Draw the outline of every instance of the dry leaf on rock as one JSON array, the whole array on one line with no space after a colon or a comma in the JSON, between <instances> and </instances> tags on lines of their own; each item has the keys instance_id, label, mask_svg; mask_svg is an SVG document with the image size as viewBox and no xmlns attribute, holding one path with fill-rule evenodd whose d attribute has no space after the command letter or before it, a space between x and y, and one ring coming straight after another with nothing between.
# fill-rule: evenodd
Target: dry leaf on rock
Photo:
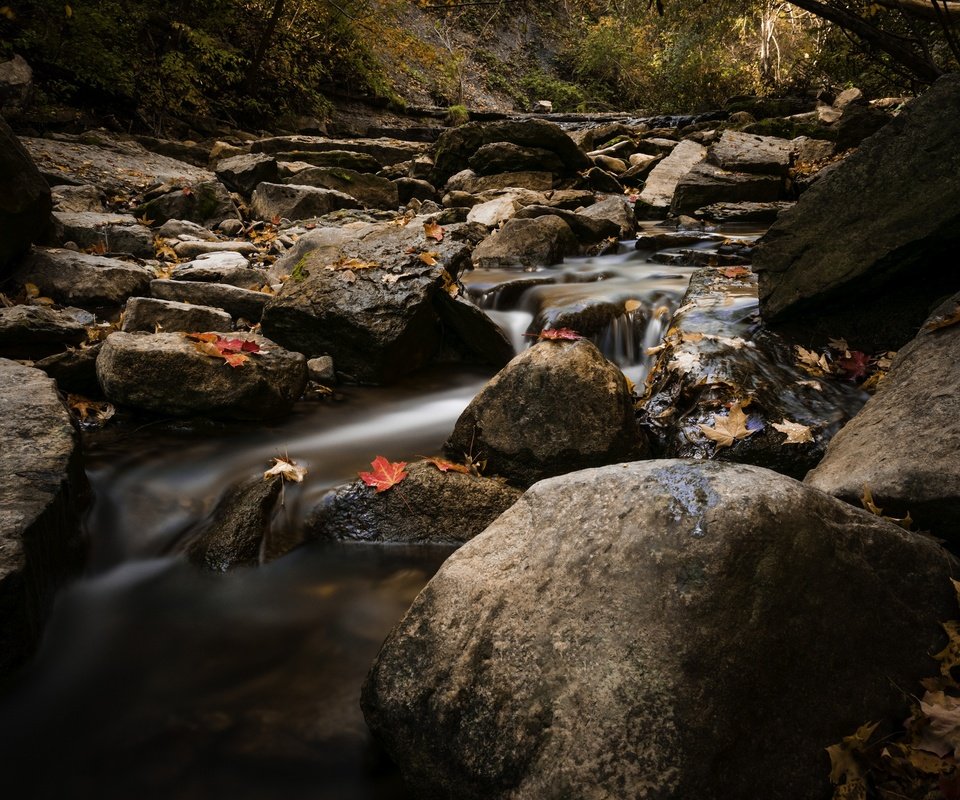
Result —
<instances>
[{"instance_id":1,"label":"dry leaf on rock","mask_svg":"<svg viewBox=\"0 0 960 800\"><path fill-rule=\"evenodd\" d=\"M465 474L472 474L471 469L465 465L456 463L439 457L433 457L424 459L442 472L455 472Z\"/></svg>"},{"instance_id":2,"label":"dry leaf on rock","mask_svg":"<svg viewBox=\"0 0 960 800\"><path fill-rule=\"evenodd\" d=\"M442 226L435 222L432 221L424 223L424 232L426 237L438 241L442 241L444 234L444 230Z\"/></svg>"},{"instance_id":3,"label":"dry leaf on rock","mask_svg":"<svg viewBox=\"0 0 960 800\"><path fill-rule=\"evenodd\" d=\"M371 463L372 472L360 472L359 476L365 484L375 488L377 493L385 491L396 485L409 475L404 470L407 464L406 462L389 462L385 457L377 455Z\"/></svg>"},{"instance_id":4,"label":"dry leaf on rock","mask_svg":"<svg viewBox=\"0 0 960 800\"><path fill-rule=\"evenodd\" d=\"M269 469L265 471L263 475L265 479L278 475L284 480L298 483L302 482L307 472L306 468L298 465L294 460L287 457L278 457L273 459L273 466Z\"/></svg>"},{"instance_id":5,"label":"dry leaf on rock","mask_svg":"<svg viewBox=\"0 0 960 800\"><path fill-rule=\"evenodd\" d=\"M740 404L733 404L727 416L714 415L713 427L701 424L699 426L704 435L716 443L717 448L732 446L736 440L746 438L757 431L747 428L748 418L743 412Z\"/></svg>"},{"instance_id":6,"label":"dry leaf on rock","mask_svg":"<svg viewBox=\"0 0 960 800\"><path fill-rule=\"evenodd\" d=\"M787 438L782 444L798 444L814 442L810 427L799 423L791 422L785 418L779 423L772 423L772 427L785 434Z\"/></svg>"}]
</instances>

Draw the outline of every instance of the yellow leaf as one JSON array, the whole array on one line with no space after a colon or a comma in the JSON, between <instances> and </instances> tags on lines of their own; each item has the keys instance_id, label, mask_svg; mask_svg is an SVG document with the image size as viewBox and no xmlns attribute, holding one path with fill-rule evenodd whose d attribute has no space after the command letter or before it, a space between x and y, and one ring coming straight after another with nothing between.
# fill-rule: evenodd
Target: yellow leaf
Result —
<instances>
[{"instance_id":1,"label":"yellow leaf","mask_svg":"<svg viewBox=\"0 0 960 800\"><path fill-rule=\"evenodd\" d=\"M714 414L713 427L701 424L700 429L708 438L716 442L717 448L731 446L736 440L745 438L756 432L748 429L746 425L748 418L743 412L740 405L735 403L731 406L729 414L723 418Z\"/></svg>"},{"instance_id":2,"label":"yellow leaf","mask_svg":"<svg viewBox=\"0 0 960 800\"><path fill-rule=\"evenodd\" d=\"M64 10L66 18L70 19L73 15L73 11L71 6L67 4L64 5Z\"/></svg>"},{"instance_id":3,"label":"yellow leaf","mask_svg":"<svg viewBox=\"0 0 960 800\"><path fill-rule=\"evenodd\" d=\"M27 298L35 298L40 295L40 291L38 287L34 284L29 282L24 284L24 288Z\"/></svg>"},{"instance_id":4,"label":"yellow leaf","mask_svg":"<svg viewBox=\"0 0 960 800\"><path fill-rule=\"evenodd\" d=\"M428 266L434 266L438 264L437 258L439 255L439 253L433 252L423 252L419 254L419 260Z\"/></svg>"},{"instance_id":5,"label":"yellow leaf","mask_svg":"<svg viewBox=\"0 0 960 800\"><path fill-rule=\"evenodd\" d=\"M797 423L789 421L785 417L781 423L773 423L772 427L788 436L782 444L796 444L814 442L810 427Z\"/></svg>"}]
</instances>

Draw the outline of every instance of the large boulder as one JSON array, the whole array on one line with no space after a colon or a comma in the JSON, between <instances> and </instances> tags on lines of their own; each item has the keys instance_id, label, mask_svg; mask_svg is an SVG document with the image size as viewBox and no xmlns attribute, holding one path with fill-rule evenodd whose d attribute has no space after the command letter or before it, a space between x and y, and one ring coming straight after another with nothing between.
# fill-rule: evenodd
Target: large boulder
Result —
<instances>
[{"instance_id":1,"label":"large boulder","mask_svg":"<svg viewBox=\"0 0 960 800\"><path fill-rule=\"evenodd\" d=\"M221 160L217 163L216 174L220 181L230 189L248 197L261 182L277 183L280 179L280 175L277 160L273 157L262 154L245 153Z\"/></svg>"},{"instance_id":2,"label":"large boulder","mask_svg":"<svg viewBox=\"0 0 960 800\"><path fill-rule=\"evenodd\" d=\"M827 798L830 794L826 749L870 719L899 724L916 681L937 671L932 654L943 646L941 620L954 616L956 560L935 544L787 478L759 468L683 461L649 461L584 471L538 483L491 526L448 559L385 642L363 689L362 705L369 727L400 767L417 796L493 800L574 797L726 800L730 798Z\"/></svg>"},{"instance_id":3,"label":"large boulder","mask_svg":"<svg viewBox=\"0 0 960 800\"><path fill-rule=\"evenodd\" d=\"M6 277L19 259L26 253L32 243L42 238L49 227L52 204L50 190L24 147L6 123L0 117L0 279Z\"/></svg>"},{"instance_id":4,"label":"large boulder","mask_svg":"<svg viewBox=\"0 0 960 800\"><path fill-rule=\"evenodd\" d=\"M293 220L308 219L321 216L342 208L354 208L360 206L361 202L349 195L339 191L307 185L262 183L256 187L251 197L250 211L257 218L267 220L282 218Z\"/></svg>"},{"instance_id":5,"label":"large boulder","mask_svg":"<svg viewBox=\"0 0 960 800\"><path fill-rule=\"evenodd\" d=\"M124 253L146 258L153 258L155 254L153 232L129 214L113 214L93 212L53 212L53 236L56 244L60 246L70 241L82 248L94 248L103 253Z\"/></svg>"},{"instance_id":6,"label":"large boulder","mask_svg":"<svg viewBox=\"0 0 960 800\"><path fill-rule=\"evenodd\" d=\"M960 242L960 183L953 178L960 172L960 73L940 78L927 92L909 103L900 114L802 195L794 208L781 216L762 239L755 253L754 268L760 273L760 308L765 322L801 335L806 340L842 337L862 351L895 349L913 337L937 299L960 289L960 275L952 264Z\"/></svg>"},{"instance_id":7,"label":"large boulder","mask_svg":"<svg viewBox=\"0 0 960 800\"><path fill-rule=\"evenodd\" d=\"M76 346L87 339L86 326L75 315L43 306L15 305L10 307L0 307L0 356L11 358L38 358L58 352L69 346Z\"/></svg>"},{"instance_id":8,"label":"large boulder","mask_svg":"<svg viewBox=\"0 0 960 800\"><path fill-rule=\"evenodd\" d=\"M791 141L777 137L760 136L727 129L721 135L718 141L711 145L708 150L708 161L725 170L735 172L772 174L786 176L790 165L793 146Z\"/></svg>"},{"instance_id":9,"label":"large boulder","mask_svg":"<svg viewBox=\"0 0 960 800\"><path fill-rule=\"evenodd\" d=\"M440 298L456 286L451 283L470 263L470 251L483 233L482 227L466 223L444 226L441 242L428 236L429 217L419 217L402 226L389 223L365 223L318 230L302 237L292 251L274 267L277 272L289 274L281 291L267 304L262 321L264 332L278 342L311 356L332 355L339 374L362 383L387 383L422 366L439 354L441 345L459 346L456 328L443 324L438 304L446 314L460 311ZM489 349L483 342L475 342L466 349L481 353ZM489 335L502 340L502 335L492 326L486 329Z\"/></svg>"},{"instance_id":10,"label":"large boulder","mask_svg":"<svg viewBox=\"0 0 960 800\"><path fill-rule=\"evenodd\" d=\"M221 309L202 305L153 298L135 297L128 300L124 309L121 330L125 332L187 331L196 332L219 330L224 331L233 329L233 320L229 314Z\"/></svg>"},{"instance_id":11,"label":"large boulder","mask_svg":"<svg viewBox=\"0 0 960 800\"><path fill-rule=\"evenodd\" d=\"M875 396L864 407L833 439L823 460L805 479L808 484L858 506L868 486L875 502L888 516L901 518L910 515L920 530L928 530L954 545L960 543L960 465L956 456L960 448L960 417L956 400L960 395L960 325L926 329L899 352ZM951 300L929 322L932 327L943 317L954 318L960 311L960 295Z\"/></svg>"},{"instance_id":12,"label":"large boulder","mask_svg":"<svg viewBox=\"0 0 960 800\"><path fill-rule=\"evenodd\" d=\"M551 150L540 147L525 147L509 142L492 142L481 146L468 160L468 165L476 174L481 176L512 172L537 171L561 174L565 171L564 163L558 155Z\"/></svg>"},{"instance_id":13,"label":"large boulder","mask_svg":"<svg viewBox=\"0 0 960 800\"><path fill-rule=\"evenodd\" d=\"M116 332L108 336L97 359L96 369L104 395L113 402L159 414L174 416L203 416L250 420L273 419L287 414L303 392L307 378L305 358L300 354L287 351L264 337L247 334L239 337L258 343L260 350L238 367L232 367L223 359L200 352L193 341L178 333L136 333ZM228 340L239 335L232 333L224 333Z\"/></svg>"},{"instance_id":14,"label":"large boulder","mask_svg":"<svg viewBox=\"0 0 960 800\"><path fill-rule=\"evenodd\" d=\"M529 268L553 265L562 262L565 256L578 253L579 247L576 237L567 223L557 216L549 215L528 219L512 218L477 246L473 254L473 262L480 268L516 267Z\"/></svg>"},{"instance_id":15,"label":"large boulder","mask_svg":"<svg viewBox=\"0 0 960 800\"><path fill-rule=\"evenodd\" d=\"M40 294L66 305L93 306L122 306L130 296L146 294L155 275L154 270L146 266L111 258L86 254L67 249L34 247L12 279L19 284L32 283L39 289Z\"/></svg>"},{"instance_id":16,"label":"large boulder","mask_svg":"<svg viewBox=\"0 0 960 800\"><path fill-rule=\"evenodd\" d=\"M772 202L780 199L784 190L784 178L779 175L759 174L747 172L731 172L707 162L700 162L678 181L671 206L671 212L675 214L686 214L709 204L723 202Z\"/></svg>"},{"instance_id":17,"label":"large boulder","mask_svg":"<svg viewBox=\"0 0 960 800\"><path fill-rule=\"evenodd\" d=\"M144 203L139 210L142 216L150 220L152 224L162 224L170 220L188 220L212 228L229 219L239 219L239 212L226 188L216 179L195 182L191 184L171 186L169 191L164 192Z\"/></svg>"},{"instance_id":18,"label":"large boulder","mask_svg":"<svg viewBox=\"0 0 960 800\"><path fill-rule=\"evenodd\" d=\"M395 487L382 493L358 480L340 487L326 495L309 516L305 526L310 537L367 542L443 543L462 544L481 532L520 497L521 492L499 480L450 470L444 471L425 459L407 466L408 475Z\"/></svg>"},{"instance_id":19,"label":"large boulder","mask_svg":"<svg viewBox=\"0 0 960 800\"><path fill-rule=\"evenodd\" d=\"M23 661L35 643L54 592L68 578L78 572L82 564L83 550L79 532L78 495L84 484L79 451L79 439L53 380L41 371L0 358L0 538L0 675Z\"/></svg>"},{"instance_id":20,"label":"large boulder","mask_svg":"<svg viewBox=\"0 0 960 800\"><path fill-rule=\"evenodd\" d=\"M524 119L490 122L473 122L445 131L436 144L433 183L438 186L443 185L452 175L470 166L470 162L483 146L495 143L508 143L524 148L534 148L547 151L555 155L563 167L563 174L571 175L592 166L590 159L558 125L544 120Z\"/></svg>"},{"instance_id":21,"label":"large boulder","mask_svg":"<svg viewBox=\"0 0 960 800\"><path fill-rule=\"evenodd\" d=\"M647 446L636 425L632 398L625 376L615 365L605 359L595 345L586 340L541 342L517 356L482 389L460 416L444 448L454 458L470 457L474 461L485 462L489 471L523 487L552 475L643 456Z\"/></svg>"},{"instance_id":22,"label":"large boulder","mask_svg":"<svg viewBox=\"0 0 960 800\"><path fill-rule=\"evenodd\" d=\"M345 168L334 168L314 167L298 172L284 182L333 190L353 197L359 204L367 208L390 210L396 210L400 204L397 184L386 178Z\"/></svg>"}]
</instances>

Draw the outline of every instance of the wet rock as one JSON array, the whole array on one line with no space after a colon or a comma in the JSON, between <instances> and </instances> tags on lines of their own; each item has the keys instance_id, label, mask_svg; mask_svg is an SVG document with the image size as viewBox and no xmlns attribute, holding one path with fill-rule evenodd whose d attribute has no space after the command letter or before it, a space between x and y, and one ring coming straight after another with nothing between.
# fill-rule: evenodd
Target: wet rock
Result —
<instances>
[{"instance_id":1,"label":"wet rock","mask_svg":"<svg viewBox=\"0 0 960 800\"><path fill-rule=\"evenodd\" d=\"M726 276L723 268L703 267L692 276L689 289L681 301L681 310L671 322L671 331L647 381L647 391L641 402L641 421L653 437L657 454L666 457L688 457L754 464L800 478L822 458L830 438L861 408L867 396L852 384L824 378L815 379L793 366L796 360L793 348L773 334L755 333L751 323L757 309L756 278L753 274ZM750 435L734 440L731 446L719 446L705 434L701 426L715 428L718 420L729 416L728 407L750 401L743 410ZM785 435L772 426L787 421L809 427L811 441L787 445Z\"/></svg>"},{"instance_id":2,"label":"wet rock","mask_svg":"<svg viewBox=\"0 0 960 800\"><path fill-rule=\"evenodd\" d=\"M47 375L55 380L60 391L73 393L88 397L96 397L100 395L100 388L96 373L95 362L102 344L96 343L91 346L67 350L47 357L35 362L34 366L44 371Z\"/></svg>"},{"instance_id":3,"label":"wet rock","mask_svg":"<svg viewBox=\"0 0 960 800\"><path fill-rule=\"evenodd\" d=\"M177 266L170 276L175 280L211 282L227 284L249 290L259 290L268 280L265 272L253 268L241 253L227 251L203 254L195 260Z\"/></svg>"},{"instance_id":4,"label":"wet rock","mask_svg":"<svg viewBox=\"0 0 960 800\"><path fill-rule=\"evenodd\" d=\"M314 167L300 172L284 182L334 190L353 197L362 207L394 210L400 205L398 187L392 180L371 174L359 172L351 169Z\"/></svg>"},{"instance_id":5,"label":"wet rock","mask_svg":"<svg viewBox=\"0 0 960 800\"><path fill-rule=\"evenodd\" d=\"M225 187L216 179L196 182L181 188L175 188L148 201L139 208L141 215L152 221L152 224L161 224L170 220L188 220L212 229L225 220L240 217L237 208Z\"/></svg>"},{"instance_id":6,"label":"wet rock","mask_svg":"<svg viewBox=\"0 0 960 800\"><path fill-rule=\"evenodd\" d=\"M61 311L41 306L16 305L11 307L0 307L0 356L7 358L29 359L42 357L79 344L87 339L86 328L71 315Z\"/></svg>"},{"instance_id":7,"label":"wet rock","mask_svg":"<svg viewBox=\"0 0 960 800\"><path fill-rule=\"evenodd\" d=\"M137 142L113 136L102 130L90 131L78 136L59 135L50 139L23 137L22 142L42 172L51 176L61 183L71 176L79 183L95 185L108 195L131 195L157 184L195 187L216 180L212 172L172 158L150 152ZM151 215L151 219L163 221Z\"/></svg>"},{"instance_id":8,"label":"wet rock","mask_svg":"<svg viewBox=\"0 0 960 800\"><path fill-rule=\"evenodd\" d=\"M785 176L789 168L793 147L791 142L785 139L744 133L727 129L722 133L719 140L708 148L708 158L710 162L724 170L732 172L767 174Z\"/></svg>"},{"instance_id":9,"label":"wet rock","mask_svg":"<svg viewBox=\"0 0 960 800\"><path fill-rule=\"evenodd\" d=\"M96 307L122 305L131 296L146 294L155 275L153 269L117 259L85 254L66 249L34 247L12 279L18 284L32 283L37 286L42 296L47 296L62 304Z\"/></svg>"},{"instance_id":10,"label":"wet rock","mask_svg":"<svg viewBox=\"0 0 960 800\"><path fill-rule=\"evenodd\" d=\"M24 147L6 123L0 117L0 279L6 277L29 248L32 243L43 238L49 227L49 219L52 206L50 190Z\"/></svg>"},{"instance_id":11,"label":"wet rock","mask_svg":"<svg viewBox=\"0 0 960 800\"><path fill-rule=\"evenodd\" d=\"M908 707L902 689L937 671L931 654L942 647L940 621L956 611L950 579L957 562L932 541L912 535L785 477L754 467L675 461L651 461L577 472L537 484L485 531L449 558L386 641L363 688L361 704L373 736L384 745L416 795L490 800L565 797L747 798L756 796L758 780L770 800L828 797L830 789L824 749L870 720L901 722ZM744 730L764 747L743 747Z\"/></svg>"},{"instance_id":12,"label":"wet rock","mask_svg":"<svg viewBox=\"0 0 960 800\"><path fill-rule=\"evenodd\" d=\"M248 241L232 241L185 240L176 242L173 248L179 258L196 258L213 254L227 254L233 258L239 255L254 255L258 252L256 245Z\"/></svg>"},{"instance_id":13,"label":"wet rock","mask_svg":"<svg viewBox=\"0 0 960 800\"><path fill-rule=\"evenodd\" d=\"M511 219L477 246L472 255L474 264L481 268L548 266L562 262L563 258L578 251L578 244L575 236L566 222L555 216L544 216L532 219Z\"/></svg>"},{"instance_id":14,"label":"wet rock","mask_svg":"<svg viewBox=\"0 0 960 800\"><path fill-rule=\"evenodd\" d=\"M629 238L633 236L636 230L636 218L634 209L627 199L619 196L605 198L582 209L578 212L579 216L589 218L604 223L611 223L619 227L619 238Z\"/></svg>"},{"instance_id":15,"label":"wet rock","mask_svg":"<svg viewBox=\"0 0 960 800\"><path fill-rule=\"evenodd\" d=\"M491 122L473 122L445 131L437 141L434 153L435 166L433 183L439 186L456 173L470 166L470 160L484 145L505 142L522 147L546 150L556 155L564 167L564 174L569 175L591 167L591 162L583 152L558 125L543 120L526 119Z\"/></svg>"},{"instance_id":16,"label":"wet rock","mask_svg":"<svg viewBox=\"0 0 960 800\"><path fill-rule=\"evenodd\" d=\"M286 415L301 395L306 384L306 361L301 354L287 351L265 337L246 334L239 337L258 343L262 351L237 368L231 367L222 359L205 355L197 350L193 341L178 333L160 333L156 334L116 332L108 336L97 359L97 374L105 396L112 402L167 416L204 416L248 420L267 420ZM230 338L238 337L236 333L225 333Z\"/></svg>"},{"instance_id":17,"label":"wet rock","mask_svg":"<svg viewBox=\"0 0 960 800\"><path fill-rule=\"evenodd\" d=\"M960 543L960 467L955 456L960 445L960 418L957 413L957 399L960 395L960 326L924 331L900 351L875 396L869 400L861 412L836 435L819 465L807 475L805 483L860 507L865 485L869 487L875 502L887 516L902 518L909 513L919 530L928 530L953 545ZM960 302L960 295L947 302L932 319L954 314Z\"/></svg>"},{"instance_id":18,"label":"wet rock","mask_svg":"<svg viewBox=\"0 0 960 800\"><path fill-rule=\"evenodd\" d=\"M260 219L269 220L279 218L294 220L308 219L324 215L341 208L355 208L361 204L354 197L338 191L303 185L262 183L253 192L250 209L252 214Z\"/></svg>"},{"instance_id":19,"label":"wet rock","mask_svg":"<svg viewBox=\"0 0 960 800\"><path fill-rule=\"evenodd\" d=\"M264 311L263 331L273 339L310 356L332 355L339 372L353 380L368 383L387 383L424 365L438 353L443 336L435 304L438 294L445 292L443 272L456 278L469 263L469 253L484 228L470 224L445 227L443 241L427 238L424 224L431 218L419 217L402 226L386 223L359 223L341 228L319 229L300 238L293 250L274 266L274 273L291 275ZM351 269L328 269L350 258L379 266ZM419 255L427 251L437 263L429 266Z\"/></svg>"},{"instance_id":20,"label":"wet rock","mask_svg":"<svg viewBox=\"0 0 960 800\"><path fill-rule=\"evenodd\" d=\"M259 322L264 308L272 296L258 291L252 291L224 284L193 281L158 279L150 283L149 292L153 297L164 300L170 300L222 309L235 318L241 318L251 323Z\"/></svg>"},{"instance_id":21,"label":"wet rock","mask_svg":"<svg viewBox=\"0 0 960 800\"><path fill-rule=\"evenodd\" d=\"M564 163L554 151L536 147L525 147L509 142L491 142L480 147L468 160L468 166L478 175L483 176L503 173L532 171L537 172L548 172L558 174L564 172Z\"/></svg>"},{"instance_id":22,"label":"wet rock","mask_svg":"<svg viewBox=\"0 0 960 800\"><path fill-rule=\"evenodd\" d=\"M437 293L434 305L450 341L445 342L446 348L457 356L455 360L483 364L499 369L506 365L514 356L514 349L506 334L491 319L488 315L468 298L461 296L451 297L448 292Z\"/></svg>"},{"instance_id":23,"label":"wet rock","mask_svg":"<svg viewBox=\"0 0 960 800\"><path fill-rule=\"evenodd\" d=\"M370 155L380 165L389 165L416 158L427 153L430 146L426 143L412 142L383 137L381 138L351 138L348 145L352 152ZM342 151L346 143L343 139L335 139L313 136L284 136L259 140L252 144L251 151L278 155L295 151L299 153L322 153L332 151Z\"/></svg>"},{"instance_id":24,"label":"wet rock","mask_svg":"<svg viewBox=\"0 0 960 800\"><path fill-rule=\"evenodd\" d=\"M55 244L59 246L72 241L81 248L94 248L105 253L125 253L144 258L153 258L155 254L153 242L153 234L150 229L138 222L132 215L91 212L53 212L53 239Z\"/></svg>"},{"instance_id":25,"label":"wet rock","mask_svg":"<svg viewBox=\"0 0 960 800\"><path fill-rule=\"evenodd\" d=\"M384 166L381 162L370 154L342 149L317 152L310 152L296 151L277 154L279 158L284 159L279 163L301 162L312 167L339 169L347 169L363 173L376 173ZM297 170L298 174L302 170Z\"/></svg>"},{"instance_id":26,"label":"wet rock","mask_svg":"<svg viewBox=\"0 0 960 800\"><path fill-rule=\"evenodd\" d=\"M553 174L545 172L514 172L483 176L478 176L471 170L464 170L452 176L445 186L445 193L462 192L473 194L479 194L487 192L497 192L509 189L524 189L537 192L547 191L553 188L554 183Z\"/></svg>"},{"instance_id":27,"label":"wet rock","mask_svg":"<svg viewBox=\"0 0 960 800\"><path fill-rule=\"evenodd\" d=\"M258 476L235 487L221 500L213 514L213 522L191 540L186 549L188 560L200 567L215 572L224 572L240 566L255 566L259 564L261 545L269 525L273 510L282 488L282 480L278 475L268 479Z\"/></svg>"},{"instance_id":28,"label":"wet rock","mask_svg":"<svg viewBox=\"0 0 960 800\"><path fill-rule=\"evenodd\" d=\"M85 184L76 186L66 185L55 186L51 188L51 193L54 210L67 213L79 213L88 212L101 213L105 212L102 193L96 186Z\"/></svg>"},{"instance_id":29,"label":"wet rock","mask_svg":"<svg viewBox=\"0 0 960 800\"><path fill-rule=\"evenodd\" d=\"M6 673L25 659L39 638L40 630L55 591L82 568L83 548L79 535L78 496L84 486L77 435L53 381L41 371L0 358L0 473L4 478L0 483L0 673Z\"/></svg>"},{"instance_id":30,"label":"wet rock","mask_svg":"<svg viewBox=\"0 0 960 800\"><path fill-rule=\"evenodd\" d=\"M635 423L632 398L625 377L617 367L605 359L590 341L580 340L572 342L541 342L517 356L487 384L462 413L444 449L456 459L467 453L476 461L485 461L489 471L523 487L543 478L579 469L640 457L647 449Z\"/></svg>"},{"instance_id":31,"label":"wet rock","mask_svg":"<svg viewBox=\"0 0 960 800\"><path fill-rule=\"evenodd\" d=\"M928 91L906 106L897 117L804 193L790 213L783 215L760 241L753 265L760 275L761 310L766 323L803 337L804 342L843 337L865 352L895 349L911 339L937 300L958 290L955 272L945 267L960 246L960 184L950 177L960 169L960 76L950 75L940 79Z\"/></svg>"},{"instance_id":32,"label":"wet rock","mask_svg":"<svg viewBox=\"0 0 960 800\"><path fill-rule=\"evenodd\" d=\"M279 170L276 159L266 155L249 153L236 155L218 162L216 168L216 175L227 188L248 197L261 182L278 183L280 179Z\"/></svg>"},{"instance_id":33,"label":"wet rock","mask_svg":"<svg viewBox=\"0 0 960 800\"><path fill-rule=\"evenodd\" d=\"M308 376L310 380L323 385L332 385L336 383L336 374L333 359L329 356L319 356L321 357L312 358L307 361Z\"/></svg>"},{"instance_id":34,"label":"wet rock","mask_svg":"<svg viewBox=\"0 0 960 800\"><path fill-rule=\"evenodd\" d=\"M498 480L450 471L443 472L428 461L419 461L407 466L408 476L393 489L379 493L359 480L341 487L326 495L309 516L306 526L308 537L371 542L436 543L462 544L481 532L520 497L521 492Z\"/></svg>"},{"instance_id":35,"label":"wet rock","mask_svg":"<svg viewBox=\"0 0 960 800\"><path fill-rule=\"evenodd\" d=\"M774 222L781 213L793 207L794 201L779 201L766 203L750 202L728 203L715 203L696 209L693 213L696 218L719 222L750 222L770 224Z\"/></svg>"},{"instance_id":36,"label":"wet rock","mask_svg":"<svg viewBox=\"0 0 960 800\"><path fill-rule=\"evenodd\" d=\"M233 324L231 316L221 309L212 307L152 298L137 297L127 300L121 330L125 332L147 331L152 333L157 330L199 332L232 330Z\"/></svg>"},{"instance_id":37,"label":"wet rock","mask_svg":"<svg viewBox=\"0 0 960 800\"><path fill-rule=\"evenodd\" d=\"M612 220L604 217L596 219L585 213L577 213L560 208L542 205L527 205L515 213L517 219L533 219L545 216L555 216L563 220L570 228L579 241L587 243L595 243L612 236L619 237L621 232L620 225Z\"/></svg>"},{"instance_id":38,"label":"wet rock","mask_svg":"<svg viewBox=\"0 0 960 800\"><path fill-rule=\"evenodd\" d=\"M699 144L690 140L685 140L675 146L670 154L656 165L647 178L644 188L638 198L638 210L642 207L646 212L655 216L665 216L669 211L678 182L695 166L703 161L707 154L706 148Z\"/></svg>"},{"instance_id":39,"label":"wet rock","mask_svg":"<svg viewBox=\"0 0 960 800\"><path fill-rule=\"evenodd\" d=\"M399 205L405 205L415 199L421 201L435 201L437 198L437 190L432 184L425 180L413 178L400 178L393 181L397 187Z\"/></svg>"},{"instance_id":40,"label":"wet rock","mask_svg":"<svg viewBox=\"0 0 960 800\"><path fill-rule=\"evenodd\" d=\"M774 202L781 198L784 188L783 178L779 176L726 171L709 163L703 162L695 166L678 181L670 211L675 214L683 214L713 203L726 202Z\"/></svg>"}]
</instances>

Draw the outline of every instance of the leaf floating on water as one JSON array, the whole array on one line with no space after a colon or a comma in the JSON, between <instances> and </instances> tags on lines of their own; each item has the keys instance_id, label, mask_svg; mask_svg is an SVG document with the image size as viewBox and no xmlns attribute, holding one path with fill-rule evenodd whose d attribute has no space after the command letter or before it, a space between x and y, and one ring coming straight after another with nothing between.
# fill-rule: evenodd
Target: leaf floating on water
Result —
<instances>
[{"instance_id":1,"label":"leaf floating on water","mask_svg":"<svg viewBox=\"0 0 960 800\"><path fill-rule=\"evenodd\" d=\"M628 299L624 304L624 309L626 313L631 313L642 307L642 303L635 299Z\"/></svg>"},{"instance_id":2,"label":"leaf floating on water","mask_svg":"<svg viewBox=\"0 0 960 800\"><path fill-rule=\"evenodd\" d=\"M732 446L736 440L745 438L755 433L756 429L748 429L748 417L743 412L740 404L734 403L730 408L729 414L724 417L714 415L713 427L702 424L698 425L702 432L710 439L716 442L717 448Z\"/></svg>"},{"instance_id":3,"label":"leaf floating on water","mask_svg":"<svg viewBox=\"0 0 960 800\"><path fill-rule=\"evenodd\" d=\"M444 228L435 222L432 221L424 223L424 230L425 236L438 242L443 240L444 236Z\"/></svg>"},{"instance_id":4,"label":"leaf floating on water","mask_svg":"<svg viewBox=\"0 0 960 800\"><path fill-rule=\"evenodd\" d=\"M272 467L263 473L264 480L279 475L283 480L300 483L304 478L307 473L307 469L297 464L294 460L286 456L274 458Z\"/></svg>"},{"instance_id":5,"label":"leaf floating on water","mask_svg":"<svg viewBox=\"0 0 960 800\"><path fill-rule=\"evenodd\" d=\"M813 442L814 440L811 432L811 428L802 424L789 421L785 418L779 423L772 423L772 427L785 434L787 438L782 444L799 444Z\"/></svg>"},{"instance_id":6,"label":"leaf floating on water","mask_svg":"<svg viewBox=\"0 0 960 800\"><path fill-rule=\"evenodd\" d=\"M385 457L377 455L371 463L372 472L359 472L359 476L365 484L375 488L377 493L386 491L400 482L409 475L403 470L407 466L407 462L389 462Z\"/></svg>"}]
</instances>

